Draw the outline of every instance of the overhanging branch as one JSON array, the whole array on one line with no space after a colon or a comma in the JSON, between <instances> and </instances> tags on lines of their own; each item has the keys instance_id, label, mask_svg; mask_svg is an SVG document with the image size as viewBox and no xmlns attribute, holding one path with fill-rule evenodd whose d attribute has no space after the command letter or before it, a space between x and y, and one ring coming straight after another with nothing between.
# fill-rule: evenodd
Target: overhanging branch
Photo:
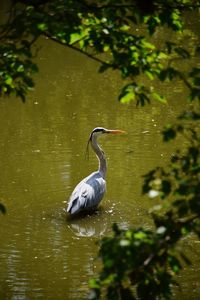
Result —
<instances>
[{"instance_id":1,"label":"overhanging branch","mask_svg":"<svg viewBox=\"0 0 200 300\"><path fill-rule=\"evenodd\" d=\"M84 55L97 62L101 64L105 64L111 67L112 65L97 57L96 57L93 55L89 53L84 51L77 47L71 44L71 45L66 43L66 44L59 40L55 37L54 37L47 33L44 33L44 37L45 36L55 42L63 46L67 46L67 47L72 49Z\"/></svg>"}]
</instances>

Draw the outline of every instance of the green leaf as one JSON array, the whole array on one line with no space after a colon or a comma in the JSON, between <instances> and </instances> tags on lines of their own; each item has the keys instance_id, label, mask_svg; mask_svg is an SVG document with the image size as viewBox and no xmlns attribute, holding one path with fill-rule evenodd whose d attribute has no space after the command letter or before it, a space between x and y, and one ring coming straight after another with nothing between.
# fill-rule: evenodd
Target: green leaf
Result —
<instances>
[{"instance_id":1,"label":"green leaf","mask_svg":"<svg viewBox=\"0 0 200 300\"><path fill-rule=\"evenodd\" d=\"M153 74L151 73L153 72L151 72L147 70L146 69L145 73L150 80L153 80L154 78Z\"/></svg>"},{"instance_id":2,"label":"green leaf","mask_svg":"<svg viewBox=\"0 0 200 300\"><path fill-rule=\"evenodd\" d=\"M135 94L135 86L130 84L130 85L125 86L122 91L122 92L119 96L119 101L122 103L128 103L132 100L134 100L136 95Z\"/></svg>"},{"instance_id":3,"label":"green leaf","mask_svg":"<svg viewBox=\"0 0 200 300\"><path fill-rule=\"evenodd\" d=\"M70 35L70 44L73 44L80 40L82 36L80 33L73 33L71 34Z\"/></svg>"},{"instance_id":4,"label":"green leaf","mask_svg":"<svg viewBox=\"0 0 200 300\"><path fill-rule=\"evenodd\" d=\"M130 101L135 99L135 94L132 90L132 92L128 92L124 95L119 98L121 99L119 99L121 103L126 104L124 103L129 103Z\"/></svg>"},{"instance_id":5,"label":"green leaf","mask_svg":"<svg viewBox=\"0 0 200 300\"><path fill-rule=\"evenodd\" d=\"M168 57L168 55L167 54L163 52L159 52L158 57L160 59L167 59Z\"/></svg>"},{"instance_id":6,"label":"green leaf","mask_svg":"<svg viewBox=\"0 0 200 300\"><path fill-rule=\"evenodd\" d=\"M128 31L130 28L130 26L126 24L123 24L120 28L120 30L124 31Z\"/></svg>"},{"instance_id":7,"label":"green leaf","mask_svg":"<svg viewBox=\"0 0 200 300\"><path fill-rule=\"evenodd\" d=\"M90 279L89 283L90 287L90 288L97 289L100 287L99 280L97 279Z\"/></svg>"},{"instance_id":8,"label":"green leaf","mask_svg":"<svg viewBox=\"0 0 200 300\"><path fill-rule=\"evenodd\" d=\"M46 29L48 28L46 23L39 23L38 25L37 23L37 28L42 31L48 30Z\"/></svg>"},{"instance_id":9,"label":"green leaf","mask_svg":"<svg viewBox=\"0 0 200 300\"><path fill-rule=\"evenodd\" d=\"M141 240L147 237L146 233L142 231L138 231L140 232L136 232L134 235L134 238L140 240Z\"/></svg>"},{"instance_id":10,"label":"green leaf","mask_svg":"<svg viewBox=\"0 0 200 300\"><path fill-rule=\"evenodd\" d=\"M110 46L105 44L103 47L103 51L106 52L108 52L110 50Z\"/></svg>"},{"instance_id":11,"label":"green leaf","mask_svg":"<svg viewBox=\"0 0 200 300\"><path fill-rule=\"evenodd\" d=\"M153 50L155 49L155 45L151 43L146 41L147 40L142 40L142 45L146 48Z\"/></svg>"},{"instance_id":12,"label":"green leaf","mask_svg":"<svg viewBox=\"0 0 200 300\"><path fill-rule=\"evenodd\" d=\"M22 73L20 72L24 72L24 66L23 65L19 65L17 69L17 72Z\"/></svg>"},{"instance_id":13,"label":"green leaf","mask_svg":"<svg viewBox=\"0 0 200 300\"><path fill-rule=\"evenodd\" d=\"M84 37L86 37L88 32L88 29L84 29L86 30L82 30L78 32L71 33L70 36L70 44L74 44L78 42L80 43L80 41L83 41ZM81 48L83 48L85 46L83 42L82 44L80 44Z\"/></svg>"},{"instance_id":14,"label":"green leaf","mask_svg":"<svg viewBox=\"0 0 200 300\"><path fill-rule=\"evenodd\" d=\"M13 81L12 77L11 76L7 74L5 78L5 83L8 85L12 85Z\"/></svg>"},{"instance_id":15,"label":"green leaf","mask_svg":"<svg viewBox=\"0 0 200 300\"><path fill-rule=\"evenodd\" d=\"M154 92L150 95L152 95L154 99L164 104L168 103L167 102L166 98L163 96L155 92Z\"/></svg>"}]
</instances>

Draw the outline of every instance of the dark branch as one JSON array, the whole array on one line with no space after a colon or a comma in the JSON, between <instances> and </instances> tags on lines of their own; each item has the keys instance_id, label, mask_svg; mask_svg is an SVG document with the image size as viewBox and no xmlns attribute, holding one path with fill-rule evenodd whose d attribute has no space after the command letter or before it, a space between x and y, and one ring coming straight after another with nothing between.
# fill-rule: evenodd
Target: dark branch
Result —
<instances>
[{"instance_id":1,"label":"dark branch","mask_svg":"<svg viewBox=\"0 0 200 300\"><path fill-rule=\"evenodd\" d=\"M106 65L111 66L113 65L109 64L106 62L98 58L91 54L86 52L75 46L74 45L66 44L62 42L56 38L51 36L50 34L46 33L44 33L44 35L53 41L61 45L66 46L82 54L99 63L104 64L108 64Z\"/></svg>"}]
</instances>

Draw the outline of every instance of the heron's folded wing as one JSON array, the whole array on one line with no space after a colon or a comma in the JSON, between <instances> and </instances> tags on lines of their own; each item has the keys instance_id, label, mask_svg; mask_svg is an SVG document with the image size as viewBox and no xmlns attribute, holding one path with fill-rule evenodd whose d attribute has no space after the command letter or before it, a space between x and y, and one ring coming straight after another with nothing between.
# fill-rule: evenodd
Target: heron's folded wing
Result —
<instances>
[{"instance_id":1,"label":"heron's folded wing","mask_svg":"<svg viewBox=\"0 0 200 300\"><path fill-rule=\"evenodd\" d=\"M93 192L92 187L87 184L83 182L82 185L76 188L70 197L68 206L67 211L73 214L78 212L82 209L88 208L87 207L89 202L90 204L91 200L92 196L93 198Z\"/></svg>"},{"instance_id":2,"label":"heron's folded wing","mask_svg":"<svg viewBox=\"0 0 200 300\"><path fill-rule=\"evenodd\" d=\"M100 176L98 172L92 174L78 184L74 190L69 200L69 204L66 212L70 212L72 214L78 213L80 210L89 209L98 205L103 196L105 192L106 186L105 180Z\"/></svg>"}]
</instances>

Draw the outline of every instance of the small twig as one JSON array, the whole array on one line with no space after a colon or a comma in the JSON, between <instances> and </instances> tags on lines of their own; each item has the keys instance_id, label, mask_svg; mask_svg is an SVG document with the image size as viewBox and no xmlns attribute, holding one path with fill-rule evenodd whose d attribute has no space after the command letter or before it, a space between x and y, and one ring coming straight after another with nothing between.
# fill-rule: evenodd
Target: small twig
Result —
<instances>
[{"instance_id":1,"label":"small twig","mask_svg":"<svg viewBox=\"0 0 200 300\"><path fill-rule=\"evenodd\" d=\"M186 79L182 73L179 73L179 78L182 79L182 80L189 89L192 90L192 86Z\"/></svg>"},{"instance_id":2,"label":"small twig","mask_svg":"<svg viewBox=\"0 0 200 300\"><path fill-rule=\"evenodd\" d=\"M147 264L148 266L149 264L155 256L155 254L151 253L151 255L149 255L147 259L146 259L143 264L146 268Z\"/></svg>"},{"instance_id":3,"label":"small twig","mask_svg":"<svg viewBox=\"0 0 200 300\"><path fill-rule=\"evenodd\" d=\"M112 66L112 65L94 56L93 55L86 52L77 47L76 47L72 44L66 44L56 38L51 36L50 34L46 33L44 33L45 36L61 45L66 46L86 56L92 59L97 62L102 64L106 64L110 66Z\"/></svg>"}]
</instances>

